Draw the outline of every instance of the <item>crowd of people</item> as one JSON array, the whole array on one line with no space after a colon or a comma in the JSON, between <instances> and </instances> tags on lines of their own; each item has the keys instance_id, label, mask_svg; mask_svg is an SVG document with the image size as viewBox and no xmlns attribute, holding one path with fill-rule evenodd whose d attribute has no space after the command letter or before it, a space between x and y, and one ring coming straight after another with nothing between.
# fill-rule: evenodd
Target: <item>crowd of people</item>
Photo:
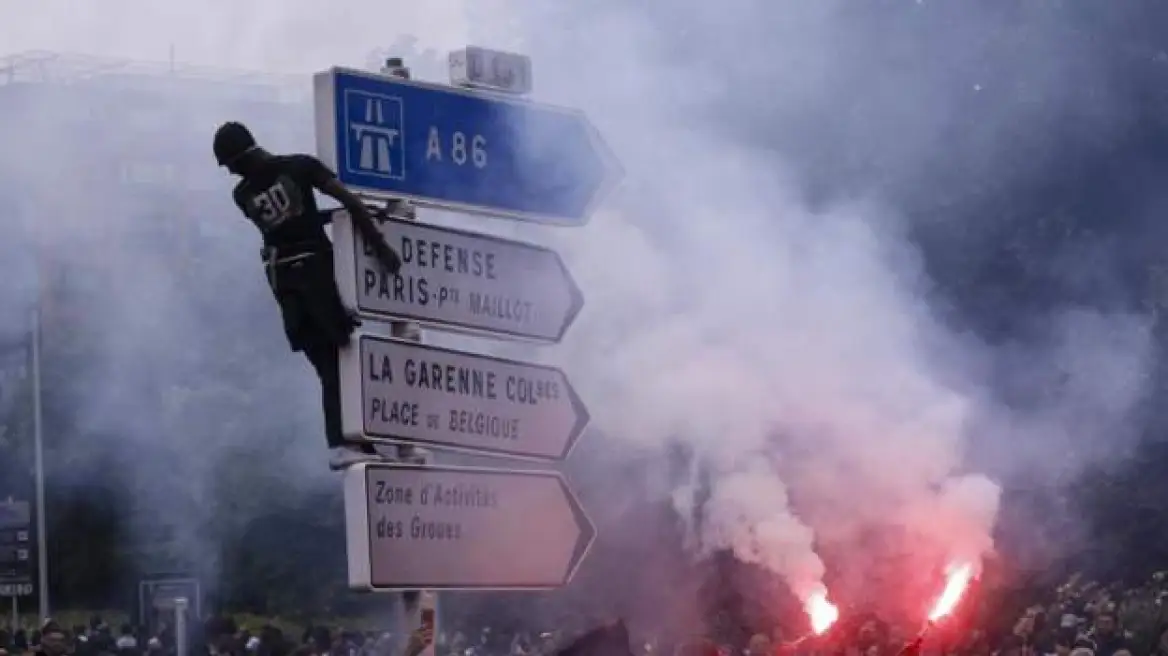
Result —
<instances>
[{"instance_id":1,"label":"crowd of people","mask_svg":"<svg viewBox=\"0 0 1168 656\"><path fill-rule=\"evenodd\" d=\"M230 619L215 616L201 626L195 626L187 636L186 655L198 656L417 656L434 638L428 631L420 629L400 640L391 633L343 631L320 626L308 628L298 641L274 626L266 625L255 631L239 627ZM88 624L66 628L51 619L35 629L0 630L0 656L175 656L179 654L178 637L173 627L163 622L154 631L125 624L115 631L98 616Z\"/></svg>"},{"instance_id":2,"label":"crowd of people","mask_svg":"<svg viewBox=\"0 0 1168 656\"><path fill-rule=\"evenodd\" d=\"M656 638L651 627L637 627L631 632L623 622L603 625L577 636L539 628L513 633L494 632L490 627L441 626L437 635L424 627L402 636L389 632L350 631L334 627L310 626L294 637L269 624L255 629L238 626L232 619L217 616L192 626L186 653L192 656L418 656L429 645L437 656L651 656L667 653L677 656L1168 656L1168 575L1159 572L1142 586L1101 585L1075 578L1051 593L1049 598L1027 608L1011 625L997 630L987 625L987 608L1004 606L999 599L970 599L964 611L925 629L890 626L875 616L844 618L824 635L793 639L778 629L753 634L745 644L732 644L696 634L675 644ZM153 632L125 624L115 630L96 616L88 624L67 628L51 620L35 630L0 631L0 656L174 656L178 653L174 628L162 623Z\"/></svg>"}]
</instances>

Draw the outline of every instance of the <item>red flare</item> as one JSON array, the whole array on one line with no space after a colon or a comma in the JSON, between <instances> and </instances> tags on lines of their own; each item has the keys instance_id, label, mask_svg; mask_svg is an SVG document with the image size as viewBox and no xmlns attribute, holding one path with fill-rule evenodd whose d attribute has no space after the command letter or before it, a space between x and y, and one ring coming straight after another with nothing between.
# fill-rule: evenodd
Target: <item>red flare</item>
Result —
<instances>
[{"instance_id":1,"label":"red flare","mask_svg":"<svg viewBox=\"0 0 1168 656\"><path fill-rule=\"evenodd\" d=\"M972 579L974 570L972 564L964 563L950 565L947 569L947 580L942 593L935 603L928 617L930 624L950 614L958 604Z\"/></svg>"},{"instance_id":2,"label":"red flare","mask_svg":"<svg viewBox=\"0 0 1168 656\"><path fill-rule=\"evenodd\" d=\"M810 619L813 634L820 635L827 631L839 617L839 609L827 599L826 592L818 591L811 594L805 602L805 609Z\"/></svg>"}]
</instances>

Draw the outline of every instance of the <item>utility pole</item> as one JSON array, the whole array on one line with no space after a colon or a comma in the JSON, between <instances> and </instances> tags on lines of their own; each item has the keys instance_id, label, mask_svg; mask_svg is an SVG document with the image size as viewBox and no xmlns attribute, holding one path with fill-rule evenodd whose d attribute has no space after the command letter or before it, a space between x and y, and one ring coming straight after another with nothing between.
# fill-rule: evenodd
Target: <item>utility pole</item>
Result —
<instances>
[{"instance_id":1,"label":"utility pole","mask_svg":"<svg viewBox=\"0 0 1168 656\"><path fill-rule=\"evenodd\" d=\"M37 556L39 613L42 621L50 617L51 612L48 571L49 569L47 545L48 541L46 515L45 467L44 458L42 398L41 353L41 296L42 284L38 279L36 302L32 312L32 352L31 356L33 411L35 498L36 518Z\"/></svg>"}]
</instances>

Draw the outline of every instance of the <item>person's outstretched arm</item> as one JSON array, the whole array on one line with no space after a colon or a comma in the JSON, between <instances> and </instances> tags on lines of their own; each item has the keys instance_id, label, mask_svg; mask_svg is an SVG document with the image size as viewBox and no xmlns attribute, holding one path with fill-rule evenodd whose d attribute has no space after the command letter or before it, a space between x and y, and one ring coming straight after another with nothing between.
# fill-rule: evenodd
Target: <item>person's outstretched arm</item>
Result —
<instances>
[{"instance_id":1,"label":"person's outstretched arm","mask_svg":"<svg viewBox=\"0 0 1168 656\"><path fill-rule=\"evenodd\" d=\"M401 266L401 259L397 252L387 243L366 206L338 180L335 174L317 158L304 155L306 165L309 169L313 185L321 192L338 201L349 214L355 226L367 244L369 244L382 265L389 274L397 274Z\"/></svg>"}]
</instances>

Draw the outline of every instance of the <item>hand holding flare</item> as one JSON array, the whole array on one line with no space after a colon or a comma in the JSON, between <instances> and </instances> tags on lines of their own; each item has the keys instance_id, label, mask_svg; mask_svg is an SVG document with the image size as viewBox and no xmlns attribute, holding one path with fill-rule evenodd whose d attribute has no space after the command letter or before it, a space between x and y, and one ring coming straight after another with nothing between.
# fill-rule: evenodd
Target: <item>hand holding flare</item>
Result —
<instances>
[{"instance_id":1,"label":"hand holding flare","mask_svg":"<svg viewBox=\"0 0 1168 656\"><path fill-rule=\"evenodd\" d=\"M946 585L929 614L925 625L915 638L901 649L898 656L915 656L920 653L924 638L936 622L950 614L958 604L972 579L974 570L972 565L968 563L950 565L947 569Z\"/></svg>"}]
</instances>

